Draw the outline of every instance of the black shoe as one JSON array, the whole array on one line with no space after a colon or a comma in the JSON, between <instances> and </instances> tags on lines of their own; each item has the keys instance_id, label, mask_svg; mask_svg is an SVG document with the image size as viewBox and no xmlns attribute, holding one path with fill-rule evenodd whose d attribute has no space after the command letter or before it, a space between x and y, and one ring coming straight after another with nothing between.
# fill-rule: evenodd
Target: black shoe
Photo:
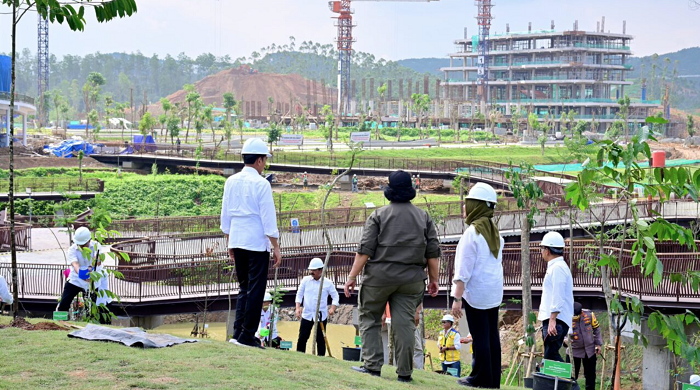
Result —
<instances>
[{"instance_id":1,"label":"black shoe","mask_svg":"<svg viewBox=\"0 0 700 390\"><path fill-rule=\"evenodd\" d=\"M367 369L364 367L359 367L353 366L352 369L360 373L369 374L373 376L379 377L381 376L381 372L379 371L375 371Z\"/></svg>"},{"instance_id":2,"label":"black shoe","mask_svg":"<svg viewBox=\"0 0 700 390\"><path fill-rule=\"evenodd\" d=\"M472 383L468 376L460 379L457 382L459 385L476 388L480 388L479 387Z\"/></svg>"},{"instance_id":3,"label":"black shoe","mask_svg":"<svg viewBox=\"0 0 700 390\"><path fill-rule=\"evenodd\" d=\"M400 382L404 382L409 383L413 381L412 376L408 375L410 376L398 376L398 381Z\"/></svg>"}]
</instances>

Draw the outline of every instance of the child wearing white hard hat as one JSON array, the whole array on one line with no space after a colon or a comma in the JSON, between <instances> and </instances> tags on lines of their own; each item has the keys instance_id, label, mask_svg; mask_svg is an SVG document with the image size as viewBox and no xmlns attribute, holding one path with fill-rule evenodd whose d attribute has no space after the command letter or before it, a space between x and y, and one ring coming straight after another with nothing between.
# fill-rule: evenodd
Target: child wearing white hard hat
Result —
<instances>
[{"instance_id":1,"label":"child wearing white hard hat","mask_svg":"<svg viewBox=\"0 0 700 390\"><path fill-rule=\"evenodd\" d=\"M278 316L274 315L274 307L272 306L272 295L268 292L266 292L263 301L263 307L261 313L259 326L257 331L255 337L259 339L262 345L266 347L279 348L282 339L278 336L277 325Z\"/></svg>"}]
</instances>

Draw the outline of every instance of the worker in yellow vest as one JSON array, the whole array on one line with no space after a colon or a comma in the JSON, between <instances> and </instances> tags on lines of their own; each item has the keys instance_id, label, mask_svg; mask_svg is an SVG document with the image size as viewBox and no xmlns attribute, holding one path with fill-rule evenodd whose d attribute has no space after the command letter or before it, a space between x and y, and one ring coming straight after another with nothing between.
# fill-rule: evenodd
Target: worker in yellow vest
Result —
<instances>
[{"instance_id":1,"label":"worker in yellow vest","mask_svg":"<svg viewBox=\"0 0 700 390\"><path fill-rule=\"evenodd\" d=\"M440 358L443 372L447 372L451 368L456 369L456 375L452 374L453 376L460 377L461 375L461 361L460 357L461 339L459 332L454 327L454 317L448 314L443 316L441 323L444 329L439 333L438 343L440 354Z\"/></svg>"}]
</instances>

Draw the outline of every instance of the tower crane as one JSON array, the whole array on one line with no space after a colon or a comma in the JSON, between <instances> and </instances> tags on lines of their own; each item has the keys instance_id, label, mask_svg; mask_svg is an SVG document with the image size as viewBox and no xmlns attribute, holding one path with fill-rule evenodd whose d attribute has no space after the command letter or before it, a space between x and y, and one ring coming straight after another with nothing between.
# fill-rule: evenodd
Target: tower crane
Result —
<instances>
[{"instance_id":1,"label":"tower crane","mask_svg":"<svg viewBox=\"0 0 700 390\"><path fill-rule=\"evenodd\" d=\"M340 15L334 17L337 21L337 36L336 41L339 58L338 63L338 110L339 114L347 113L350 107L351 92L350 85L350 71L352 55L352 45L355 41L353 37L352 31L355 26L353 23L353 17L354 11L351 7L351 2L363 1L382 2L431 2L440 0L335 0L328 3L330 11Z\"/></svg>"}]
</instances>

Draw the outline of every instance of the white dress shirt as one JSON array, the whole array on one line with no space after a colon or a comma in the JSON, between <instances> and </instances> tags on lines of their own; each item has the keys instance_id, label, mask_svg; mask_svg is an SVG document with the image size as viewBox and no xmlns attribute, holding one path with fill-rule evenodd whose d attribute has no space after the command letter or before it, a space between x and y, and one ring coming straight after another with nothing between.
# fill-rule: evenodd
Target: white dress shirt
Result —
<instances>
[{"instance_id":1,"label":"white dress shirt","mask_svg":"<svg viewBox=\"0 0 700 390\"><path fill-rule=\"evenodd\" d=\"M497 257L493 256L484 237L478 233L472 224L465 231L456 248L454 277L453 282L462 281L465 286L463 296L454 298L464 298L471 307L482 310L494 308L501 305L503 297L503 278L502 251L505 241L500 237L500 249ZM453 291L457 288L453 285Z\"/></svg>"},{"instance_id":2,"label":"white dress shirt","mask_svg":"<svg viewBox=\"0 0 700 390\"><path fill-rule=\"evenodd\" d=\"M552 260L547 263L547 269L543 283L541 302L538 314L538 320L543 321L550 318L551 313L558 313L557 318L567 324L571 329L572 325L574 300L573 299L573 282L569 267L561 256Z\"/></svg>"},{"instance_id":3,"label":"white dress shirt","mask_svg":"<svg viewBox=\"0 0 700 390\"><path fill-rule=\"evenodd\" d=\"M74 244L68 249L67 256L68 263L71 264L69 278L68 276L69 283L86 291L89 289L89 280L80 279L78 273L75 272L75 268L71 265L75 262L78 262L80 270L85 270L92 266L94 261L94 258L101 249L101 244L91 241L88 247L91 249L91 257L86 259L83 255L82 249L76 244ZM95 268L95 271L101 271L101 268Z\"/></svg>"},{"instance_id":4,"label":"white dress shirt","mask_svg":"<svg viewBox=\"0 0 700 390\"><path fill-rule=\"evenodd\" d=\"M275 318L274 324L271 324L272 305L270 306L267 311L264 309L261 310L260 320L258 329L255 335L255 337L259 339L263 339L260 334L260 330L267 328L269 324L272 334L270 340L274 339L278 337L277 326L277 318Z\"/></svg>"},{"instance_id":5,"label":"white dress shirt","mask_svg":"<svg viewBox=\"0 0 700 390\"><path fill-rule=\"evenodd\" d=\"M228 247L242 249L259 252L270 251L270 242L268 237L278 238L279 234L274 203L270 183L266 180L252 167L244 167L240 172L227 179L224 190L221 215L221 228L222 232L229 235Z\"/></svg>"},{"instance_id":6,"label":"white dress shirt","mask_svg":"<svg viewBox=\"0 0 700 390\"><path fill-rule=\"evenodd\" d=\"M317 305L320 283L321 279L315 280L310 274L302 279L297 291L295 302L303 305L302 318L312 322ZM336 288L330 279L326 278L323 285L323 292L321 298L320 310L321 316L321 321L327 320L328 312L328 308L327 301L329 294L331 298L333 306L339 306L339 295Z\"/></svg>"},{"instance_id":7,"label":"white dress shirt","mask_svg":"<svg viewBox=\"0 0 700 390\"><path fill-rule=\"evenodd\" d=\"M10 292L6 281L4 277L0 276L0 298L2 302L7 304L11 304L15 301L13 301L13 296Z\"/></svg>"}]
</instances>

